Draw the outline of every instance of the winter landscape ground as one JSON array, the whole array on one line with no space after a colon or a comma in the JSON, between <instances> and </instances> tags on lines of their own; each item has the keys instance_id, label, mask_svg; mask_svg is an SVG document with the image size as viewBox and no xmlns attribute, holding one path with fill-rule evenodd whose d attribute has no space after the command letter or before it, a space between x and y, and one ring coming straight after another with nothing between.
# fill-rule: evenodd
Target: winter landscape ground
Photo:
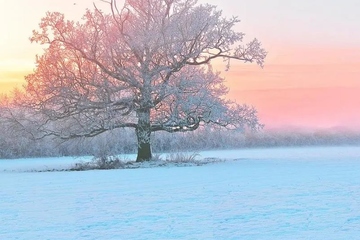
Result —
<instances>
[{"instance_id":1,"label":"winter landscape ground","mask_svg":"<svg viewBox=\"0 0 360 240\"><path fill-rule=\"evenodd\" d=\"M112 170L103 171L99 170L79 172L36 172L32 171L68 167L74 163L87 158L65 158L0 160L0 219L0 239L360 239L360 147L319 147L250 149L200 152L199 158L221 158L227 161L192 167L164 167Z\"/></svg>"}]
</instances>

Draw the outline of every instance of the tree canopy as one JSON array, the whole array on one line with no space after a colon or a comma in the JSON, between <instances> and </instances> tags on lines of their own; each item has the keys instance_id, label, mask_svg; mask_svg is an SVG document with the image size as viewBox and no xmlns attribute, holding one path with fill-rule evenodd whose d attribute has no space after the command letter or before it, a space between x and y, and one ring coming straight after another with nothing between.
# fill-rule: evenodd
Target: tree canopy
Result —
<instances>
[{"instance_id":1,"label":"tree canopy","mask_svg":"<svg viewBox=\"0 0 360 240\"><path fill-rule=\"evenodd\" d=\"M207 4L198 4L196 0L127 0L120 8L115 0L107 2L110 12L106 13L94 5L94 9L86 11L81 22L66 20L63 14L49 11L39 24L39 30L34 30L30 41L46 46L44 53L36 58L37 66L33 73L26 77L25 93L17 98L18 104L26 109L27 116L31 116L38 137L53 135L66 139L78 137L92 137L112 129L128 127L135 129L138 139L138 161L151 159L151 132L158 131L177 132L192 131L204 124L212 124L230 128L243 129L247 127L254 130L260 127L256 111L253 107L238 104L225 99L228 90L224 85L224 79L211 68L211 61L218 58L224 59L226 67L230 67L230 60L239 60L245 62L254 62L263 67L266 52L257 39L245 44L243 42L244 33L235 31L234 27L239 21L237 17L225 18L215 6Z\"/></svg>"}]
</instances>

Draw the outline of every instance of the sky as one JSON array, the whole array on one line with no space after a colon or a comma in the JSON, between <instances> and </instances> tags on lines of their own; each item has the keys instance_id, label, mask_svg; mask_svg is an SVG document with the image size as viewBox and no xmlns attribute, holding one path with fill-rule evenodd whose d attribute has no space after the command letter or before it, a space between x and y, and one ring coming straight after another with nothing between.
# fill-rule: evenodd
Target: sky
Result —
<instances>
[{"instance_id":1,"label":"sky","mask_svg":"<svg viewBox=\"0 0 360 240\"><path fill-rule=\"evenodd\" d=\"M268 129L285 128L335 128L342 127L360 130L360 16L358 12L360 0L307 0L299 1L277 0L244 0L240 1L226 0L199 0L200 3L210 3L223 10L224 16L238 16L241 21L235 29L246 33L245 42L257 37L269 53L263 69L253 64L233 62L230 71L225 72L225 66L219 63L214 64L216 69L221 71L230 90L228 97L238 102L252 105L258 109L260 119ZM14 1L0 0L0 93L9 92L12 87L22 85L26 74L31 73L35 66L35 55L42 52L41 46L30 43L29 37L47 11L62 11L68 19L79 19L87 7L92 7L93 2L100 6L101 0L20 0Z\"/></svg>"}]
</instances>

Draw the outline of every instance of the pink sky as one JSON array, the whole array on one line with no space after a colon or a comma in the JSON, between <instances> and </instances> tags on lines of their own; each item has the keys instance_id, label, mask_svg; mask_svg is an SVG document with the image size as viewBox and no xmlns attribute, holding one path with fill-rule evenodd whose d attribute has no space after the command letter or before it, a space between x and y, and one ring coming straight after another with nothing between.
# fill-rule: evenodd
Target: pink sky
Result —
<instances>
[{"instance_id":1,"label":"pink sky","mask_svg":"<svg viewBox=\"0 0 360 240\"><path fill-rule=\"evenodd\" d=\"M267 128L297 127L304 128L326 128L341 127L360 130L360 49L354 48L315 48L303 47L301 48L290 48L285 52L283 48L274 53L270 52L268 61L263 69L253 65L243 65L237 64L228 72L224 74L230 90L229 97L241 103L245 103L255 106L258 110L260 118Z\"/></svg>"},{"instance_id":2,"label":"pink sky","mask_svg":"<svg viewBox=\"0 0 360 240\"><path fill-rule=\"evenodd\" d=\"M242 64L234 62L229 72L224 72L224 67L215 62L216 68L222 71L230 90L229 97L238 101L253 105L258 109L260 118L267 128L294 127L319 128L344 127L360 129L360 33L359 29L360 17L358 13L360 2L355 0L314 1L310 0L298 1L278 0L274 1L262 0L255 1L211 0L201 0L202 3L207 2L214 4L223 9L226 16L237 15L243 21L237 26L237 30L247 33L246 41L256 36L261 41L269 53L263 70L254 64ZM35 54L41 53L41 47L30 43L28 39L47 10L64 12L69 18L79 18L83 14L85 7L91 7L93 1L87 0L76 0L72 1L54 0L50 1L42 0L19 0L3 2L0 11L0 31L3 33L0 38L0 93L8 92L14 86L21 86L25 75L31 72L34 68ZM102 1L96 0L97 5Z\"/></svg>"}]
</instances>

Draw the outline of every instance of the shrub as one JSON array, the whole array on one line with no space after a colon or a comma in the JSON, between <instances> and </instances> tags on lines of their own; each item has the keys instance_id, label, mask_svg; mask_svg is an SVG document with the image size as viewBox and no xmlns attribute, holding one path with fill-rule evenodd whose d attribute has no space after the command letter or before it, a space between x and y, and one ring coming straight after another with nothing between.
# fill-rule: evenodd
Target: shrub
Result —
<instances>
[{"instance_id":1,"label":"shrub","mask_svg":"<svg viewBox=\"0 0 360 240\"><path fill-rule=\"evenodd\" d=\"M124 168L125 164L119 158L112 156L101 156L103 157L93 158L93 160L89 162L83 162L77 163L69 170L72 171L78 171L97 170L102 170L117 169Z\"/></svg>"},{"instance_id":2,"label":"shrub","mask_svg":"<svg viewBox=\"0 0 360 240\"><path fill-rule=\"evenodd\" d=\"M166 156L166 160L167 162L178 163L196 163L199 161L195 159L197 158L196 157L200 156L199 155L198 153L192 153L178 152L176 153L171 153Z\"/></svg>"}]
</instances>

